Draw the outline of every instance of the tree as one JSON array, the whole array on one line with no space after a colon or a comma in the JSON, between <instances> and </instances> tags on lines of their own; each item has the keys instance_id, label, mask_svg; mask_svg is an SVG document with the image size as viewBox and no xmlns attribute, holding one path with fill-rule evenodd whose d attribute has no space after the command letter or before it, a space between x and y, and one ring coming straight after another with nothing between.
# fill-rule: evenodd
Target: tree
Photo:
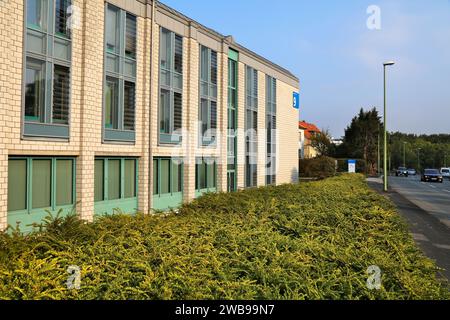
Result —
<instances>
[{"instance_id":1,"label":"tree","mask_svg":"<svg viewBox=\"0 0 450 320\"><path fill-rule=\"evenodd\" d=\"M358 159L364 159L367 165L368 170L370 174L376 173L377 169L378 153L379 141L383 141L380 135L383 126L377 110L374 108L368 112L361 109L358 115L352 119L352 121L345 131L345 135L343 143L340 147L338 153L347 157Z\"/></svg>"},{"instance_id":2,"label":"tree","mask_svg":"<svg viewBox=\"0 0 450 320\"><path fill-rule=\"evenodd\" d=\"M314 148L319 156L329 156L331 152L332 147L331 138L332 140L331 135L328 129L325 130L325 129L320 132L316 133L311 136L310 142L310 146Z\"/></svg>"}]
</instances>

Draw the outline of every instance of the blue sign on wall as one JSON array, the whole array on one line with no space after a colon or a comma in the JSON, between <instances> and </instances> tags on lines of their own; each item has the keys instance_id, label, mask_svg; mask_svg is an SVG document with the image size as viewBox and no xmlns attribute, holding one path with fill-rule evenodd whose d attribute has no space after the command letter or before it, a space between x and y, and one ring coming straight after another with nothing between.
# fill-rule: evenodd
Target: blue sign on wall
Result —
<instances>
[{"instance_id":1,"label":"blue sign on wall","mask_svg":"<svg viewBox=\"0 0 450 320\"><path fill-rule=\"evenodd\" d=\"M293 94L293 108L298 109L299 109L300 105L300 97L299 93L295 92Z\"/></svg>"}]
</instances>

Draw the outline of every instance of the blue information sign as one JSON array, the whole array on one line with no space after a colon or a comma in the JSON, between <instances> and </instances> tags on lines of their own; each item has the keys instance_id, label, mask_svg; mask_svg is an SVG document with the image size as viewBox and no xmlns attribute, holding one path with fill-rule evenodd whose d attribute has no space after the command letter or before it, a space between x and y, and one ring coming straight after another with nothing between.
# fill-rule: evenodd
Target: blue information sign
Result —
<instances>
[{"instance_id":1,"label":"blue information sign","mask_svg":"<svg viewBox=\"0 0 450 320\"><path fill-rule=\"evenodd\" d=\"M295 92L293 94L293 108L298 109L299 109L300 105L300 97L299 93Z\"/></svg>"}]
</instances>

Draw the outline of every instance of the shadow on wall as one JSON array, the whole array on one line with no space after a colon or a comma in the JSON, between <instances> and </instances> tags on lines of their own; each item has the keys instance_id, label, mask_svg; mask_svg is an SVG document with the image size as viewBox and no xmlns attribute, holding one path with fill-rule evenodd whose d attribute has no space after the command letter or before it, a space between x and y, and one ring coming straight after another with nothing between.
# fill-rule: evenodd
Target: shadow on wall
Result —
<instances>
[{"instance_id":1,"label":"shadow on wall","mask_svg":"<svg viewBox=\"0 0 450 320\"><path fill-rule=\"evenodd\" d=\"M291 183L298 183L299 181L299 172L297 168L293 168L291 171Z\"/></svg>"}]
</instances>

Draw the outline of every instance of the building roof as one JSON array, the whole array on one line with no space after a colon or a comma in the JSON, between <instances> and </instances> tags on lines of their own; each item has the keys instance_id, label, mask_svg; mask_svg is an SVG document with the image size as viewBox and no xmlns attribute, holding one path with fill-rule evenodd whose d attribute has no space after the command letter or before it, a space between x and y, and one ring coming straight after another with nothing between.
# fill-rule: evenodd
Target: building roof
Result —
<instances>
[{"instance_id":1,"label":"building roof","mask_svg":"<svg viewBox=\"0 0 450 320\"><path fill-rule=\"evenodd\" d=\"M299 124L299 128L305 130L305 138L310 139L312 134L315 133L319 133L321 132L316 125L304 121L300 121Z\"/></svg>"}]
</instances>

